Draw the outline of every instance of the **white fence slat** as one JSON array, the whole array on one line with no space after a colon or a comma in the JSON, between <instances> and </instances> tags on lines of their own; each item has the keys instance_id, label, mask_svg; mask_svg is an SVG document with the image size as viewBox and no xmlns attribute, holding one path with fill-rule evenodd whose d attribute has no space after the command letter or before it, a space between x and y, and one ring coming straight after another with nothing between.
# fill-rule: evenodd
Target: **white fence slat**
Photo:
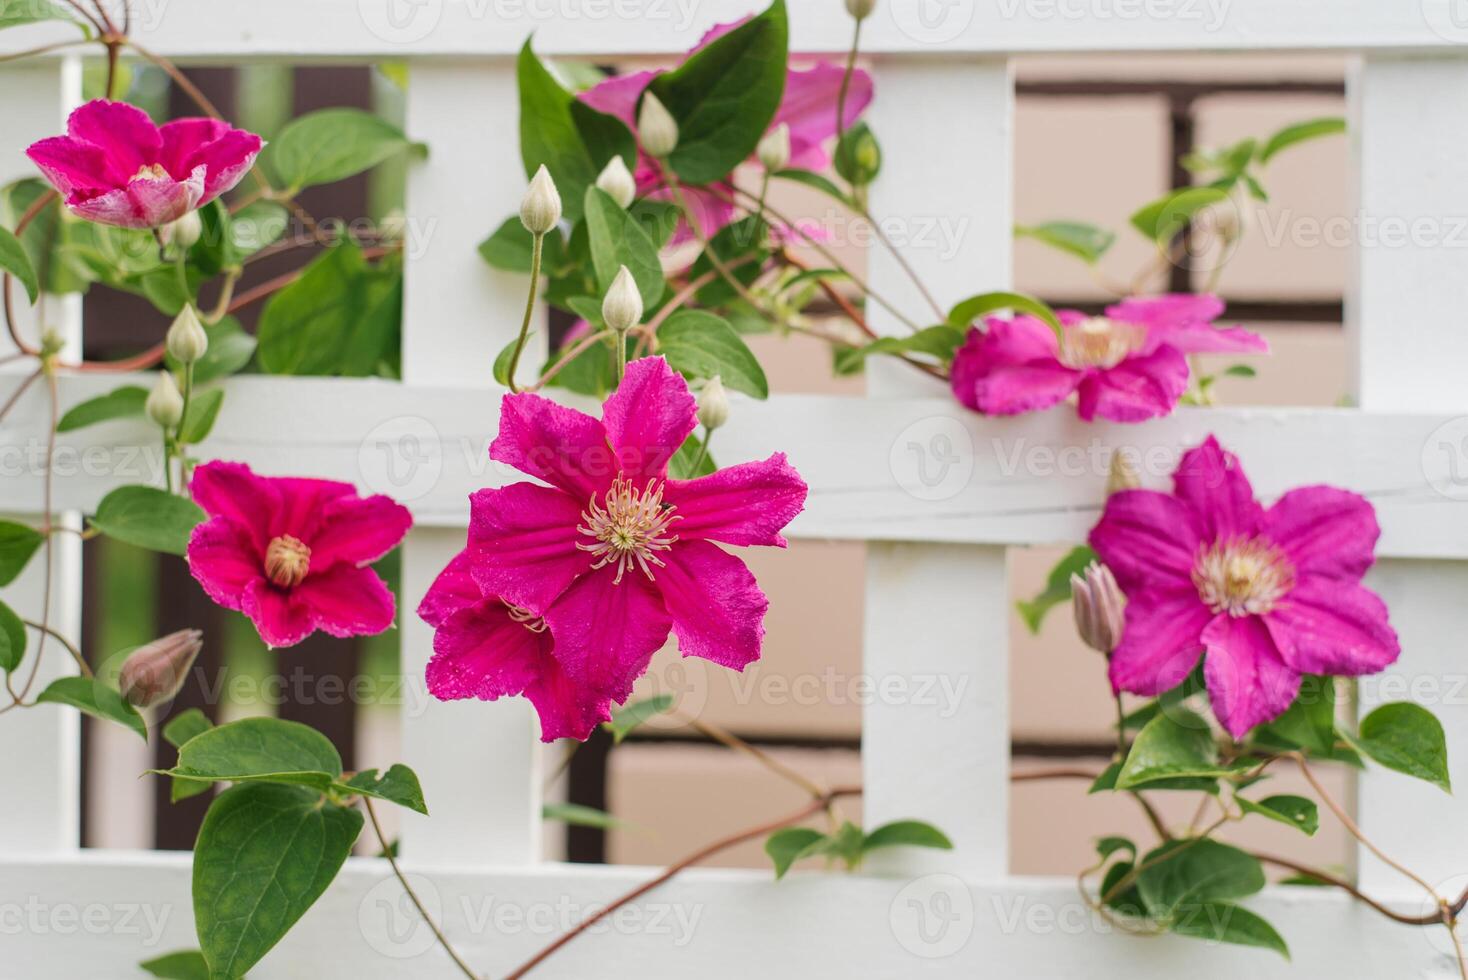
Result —
<instances>
[{"instance_id":1,"label":"white fence slat","mask_svg":"<svg viewBox=\"0 0 1468 980\"><path fill-rule=\"evenodd\" d=\"M516 208L526 183L516 150L518 109L512 61L500 59L477 65L414 65L408 92L408 132L431 147L428 159L413 166L408 191L409 228L403 335L403 381L420 386L469 386L479 390L472 403L460 403L458 423L474 434L475 463L487 463L486 448L493 435L498 412L474 410L490 401L493 359L519 328L525 283L493 274L480 260L474 247ZM405 814L403 852L415 861L439 864L529 863L540 856L540 752L529 706L519 698L492 703L421 704L402 713L404 753L422 779L433 818ZM424 667L432 652L432 633L413 612L435 575L464 544L464 531L417 530L405 543L402 609L404 675L421 692ZM426 492L442 468L443 456L419 456L420 445L437 451L437 435L411 402L371 431L369 457L385 450L392 480L407 481L397 496ZM468 523L467 489L461 486L452 509L460 530ZM533 347L526 359L537 365L541 359Z\"/></svg>"},{"instance_id":2,"label":"white fence slat","mask_svg":"<svg viewBox=\"0 0 1468 980\"><path fill-rule=\"evenodd\" d=\"M1468 300L1461 235L1463 187L1468 185L1468 141L1461 124L1461 107L1468 94L1468 58L1429 60L1372 55L1356 70L1350 85L1358 164L1359 209L1363 239L1357 254L1357 293L1350 307L1360 405L1370 411L1429 411L1453 414L1415 447L1438 478L1441 534L1452 535L1468 526L1468 390L1461 379L1468 352L1462 312ZM1409 700L1425 704L1443 721L1456 786L1468 781L1468 713L1463 710L1468 674L1461 640L1468 627L1468 565L1458 563L1382 561L1368 580L1386 599L1404 648L1400 662L1384 675L1361 682L1362 716L1381 702ZM1468 847L1461 828L1468 819L1468 800L1376 768L1360 778L1358 807L1363 831L1389 855L1454 895L1463 889ZM1361 880L1367 891L1400 881L1400 876L1362 849Z\"/></svg>"},{"instance_id":3,"label":"white fence slat","mask_svg":"<svg viewBox=\"0 0 1468 980\"><path fill-rule=\"evenodd\" d=\"M0 852L22 854L64 854L79 845L79 778L80 726L77 712L52 705L10 711L0 721L9 751L0 754L0 785L24 790L24 805L9 806ZM0 135L0 184L35 173L22 151L33 141L62 131L66 114L80 98L80 65L73 58L49 64L0 67L0 91L27 93L7 108L6 125ZM21 519L34 524L42 521L45 428L16 429L6 420L0 446L16 448L27 479L6 479L2 505L8 511L29 511ZM54 538L50 604L51 625L75 643L80 634L81 583L80 542L73 534ZM44 551L38 551L22 576L4 590L3 599L23 618L38 620L42 614L45 579ZM45 297L46 323L68 337L67 356L75 354L80 340L80 298ZM55 639L47 639L38 672L27 696L29 702L56 677L76 672L70 657ZM11 286L23 335L34 345L39 335L27 307L24 289L18 283ZM29 657L13 680L17 692L24 686L37 650L37 633L28 630ZM33 404L45 405L48 398L43 380L32 385ZM0 329L0 353L13 349L6 333ZM30 372L35 364L28 362L0 369ZM0 386L13 387L13 374L0 379Z\"/></svg>"},{"instance_id":4,"label":"white fence slat","mask_svg":"<svg viewBox=\"0 0 1468 980\"><path fill-rule=\"evenodd\" d=\"M869 546L864 665L877 693L863 713L864 816L869 827L904 817L934 822L955 839L955 853L884 856L880 866L955 870L973 875L1002 875L1008 864L1008 588L1004 548L907 543ZM1012 79L1006 62L913 58L880 58L874 67L877 95L871 121L885 148L884 174L872 191L872 214L911 245L904 252L940 303L951 304L969 294L1007 285L1010 277ZM864 440L866 451L888 463L888 483L899 480L897 467L950 467L944 447L959 414L950 401L942 412L914 423L891 441L869 431ZM874 245L869 251L871 287L920 324L937 317L889 253ZM870 363L869 393L882 409L890 398L923 394L945 396L942 386L897 363L875 363ZM907 513L936 510L932 497L946 492L941 482L920 488L899 505ZM892 335L906 331L894 314L869 300L866 311L876 332ZM949 692L937 697L919 697L924 690Z\"/></svg>"}]
</instances>

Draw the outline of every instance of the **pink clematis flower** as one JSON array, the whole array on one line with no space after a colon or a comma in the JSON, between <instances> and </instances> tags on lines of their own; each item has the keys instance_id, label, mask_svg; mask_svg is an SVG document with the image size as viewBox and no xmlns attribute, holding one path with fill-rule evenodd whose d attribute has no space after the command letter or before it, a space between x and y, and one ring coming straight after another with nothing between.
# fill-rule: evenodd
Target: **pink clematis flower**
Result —
<instances>
[{"instance_id":1,"label":"pink clematis flower","mask_svg":"<svg viewBox=\"0 0 1468 980\"><path fill-rule=\"evenodd\" d=\"M291 647L319 629L338 637L374 635L393 625L395 598L369 565L397 546L413 523L408 510L385 496L359 497L350 484L316 479L259 477L243 464L215 461L197 468L189 485L192 498L212 518L193 529L187 553L190 570L213 601L250 618L269 647Z\"/></svg>"},{"instance_id":2,"label":"pink clematis flower","mask_svg":"<svg viewBox=\"0 0 1468 980\"><path fill-rule=\"evenodd\" d=\"M1063 340L1058 341L1052 329L1037 317L988 318L986 330L972 329L955 358L950 376L954 393L963 405L987 415L1014 415L1048 408L1076 393L1078 415L1087 422L1098 416L1118 422L1137 422L1169 414L1187 389L1189 370L1186 354L1209 352L1266 353L1269 347L1262 337L1241 328L1216 329L1211 323L1223 313L1224 304L1213 295L1176 294L1126 300L1107 308L1103 317L1088 317L1076 311L1057 311L1063 326Z\"/></svg>"},{"instance_id":3,"label":"pink clematis flower","mask_svg":"<svg viewBox=\"0 0 1468 980\"><path fill-rule=\"evenodd\" d=\"M836 136L836 109L844 67L821 61L809 69L788 71L784 97L769 128L785 123L789 126L791 142L790 168L821 171L832 163L825 144ZM601 112L618 117L636 133L636 107L645 88L662 71L642 71L608 79L577 96L586 104ZM733 221L735 207L722 198L734 196L733 185L723 181L709 188L685 187L683 192L704 233L710 236ZM634 173L638 196L662 200L673 200L655 160L640 151ZM872 76L858 69L852 78L844 110L844 127L849 127L857 121L873 99ZM714 26L690 52L690 56L747 21L749 17L739 21ZM688 236L687 230L680 227L679 242Z\"/></svg>"},{"instance_id":4,"label":"pink clematis flower","mask_svg":"<svg viewBox=\"0 0 1468 980\"><path fill-rule=\"evenodd\" d=\"M533 394L506 395L490 456L550 485L519 483L473 494L468 549L463 558L477 593L453 565L419 614L440 624L429 688L438 698L508 696L522 691L538 706L546 739L568 732L580 737L605 714L609 701L623 702L671 631L683 652L739 671L760 657L767 600L745 564L714 544L785 546L780 531L803 509L808 487L781 454L688 481L668 477L668 462L696 427L696 404L685 383L660 356L634 361L598 420ZM460 607L445 615L444 591L456 584L484 621L469 624ZM518 634L504 623L520 623Z\"/></svg>"},{"instance_id":5,"label":"pink clematis flower","mask_svg":"<svg viewBox=\"0 0 1468 980\"><path fill-rule=\"evenodd\" d=\"M1127 595L1124 632L1109 664L1113 690L1153 696L1180 685L1203 655L1206 685L1216 717L1234 738L1283 714L1297 695L1302 673L1359 676L1378 672L1396 660L1401 649L1382 600L1359 583L1373 561L1379 530L1371 504L1359 495L1327 486L1306 486L1288 492L1267 509L1258 504L1238 460L1212 437L1183 457L1170 494L1138 489L1114 493L1089 540Z\"/></svg>"},{"instance_id":6,"label":"pink clematis flower","mask_svg":"<svg viewBox=\"0 0 1468 980\"><path fill-rule=\"evenodd\" d=\"M26 153L64 198L67 207L81 217L104 224L133 228L154 228L165 225L206 204L237 185L251 167L263 144L259 136L209 118L184 118L156 127L145 112L127 103L96 100L77 108L68 119L67 135L44 139L30 146Z\"/></svg>"}]
</instances>

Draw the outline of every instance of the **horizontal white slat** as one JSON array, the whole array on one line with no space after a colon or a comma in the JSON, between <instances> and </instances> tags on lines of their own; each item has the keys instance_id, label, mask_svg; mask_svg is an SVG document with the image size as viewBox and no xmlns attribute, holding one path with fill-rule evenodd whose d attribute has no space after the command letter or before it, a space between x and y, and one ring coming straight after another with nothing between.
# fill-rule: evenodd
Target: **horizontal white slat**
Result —
<instances>
[{"instance_id":1,"label":"horizontal white slat","mask_svg":"<svg viewBox=\"0 0 1468 980\"><path fill-rule=\"evenodd\" d=\"M972 885L941 872L916 879L797 873L776 884L768 872L693 871L656 891L557 953L534 977L625 976L684 978L691 976L848 977L1085 977L1089 980L1161 980L1181 976L1248 976L1253 980L1294 980L1302 976L1383 977L1445 980L1458 974L1424 929L1397 925L1324 889L1273 889L1247 904L1275 924L1290 945L1296 965L1265 951L1167 937L1146 941L1116 934L1087 910L1069 879L1012 879ZM4 976L132 978L136 961L194 945L187 856L101 853L72 863L0 862L0 927L5 927ZM586 914L653 874L648 869L545 867L529 871L408 873L428 906L440 912L447 934L481 976L503 976ZM461 977L433 943L383 861L352 858L335 885L249 976L262 980L337 976L362 980ZM1422 912L1414 899L1392 903L1403 911Z\"/></svg>"},{"instance_id":2,"label":"horizontal white slat","mask_svg":"<svg viewBox=\"0 0 1468 980\"><path fill-rule=\"evenodd\" d=\"M1453 433L1454 416L1428 413L1382 413L1337 409L1184 409L1167 419L1139 426L1082 423L1067 409L1016 419L989 419L967 412L948 399L860 399L779 395L762 404L742 399L712 448L723 466L785 450L813 488L808 509L791 528L797 537L1005 544L1081 541L1097 517L1112 446L1139 452L1146 483L1165 487L1179 451L1213 433L1239 454L1264 499L1302 484L1327 483L1351 488L1373 499L1383 528L1381 556L1468 558L1468 532L1459 501L1436 490L1430 480L1464 498L1468 487L1451 483L1455 458L1436 449L1442 431ZM411 386L382 381L243 377L234 380L204 455L247 461L261 472L338 478L404 500L427 525L462 526L467 522L467 495L477 488L522 479L516 472L489 461L486 450L497 429L499 393L490 390ZM65 435L58 453L57 497L61 508L91 509L110 487L159 477L153 433L142 423L113 422ZM0 473L7 499L37 500L45 418L43 394L32 390L0 427ZM75 404L120 384L119 379L75 375L63 380L63 404ZM13 389L14 379L0 377L0 400Z\"/></svg>"},{"instance_id":3,"label":"horizontal white slat","mask_svg":"<svg viewBox=\"0 0 1468 980\"><path fill-rule=\"evenodd\" d=\"M232 0L133 0L136 36L153 49L172 56L229 57L392 58L436 56L478 57L513 54L532 32L539 50L553 54L588 55L680 52L691 47L711 24L736 20L766 5L760 0L316 0L254 0L248 4ZM864 47L873 52L1254 51L1264 49L1445 49L1462 40L1466 29L1455 21L1450 0L1390 3L1379 0L917 0L883 0L864 31ZM791 3L792 47L796 51L837 52L849 46L851 23L833 0L824 4ZM9 30L0 39L0 51L15 50L61 33L53 28Z\"/></svg>"}]
</instances>

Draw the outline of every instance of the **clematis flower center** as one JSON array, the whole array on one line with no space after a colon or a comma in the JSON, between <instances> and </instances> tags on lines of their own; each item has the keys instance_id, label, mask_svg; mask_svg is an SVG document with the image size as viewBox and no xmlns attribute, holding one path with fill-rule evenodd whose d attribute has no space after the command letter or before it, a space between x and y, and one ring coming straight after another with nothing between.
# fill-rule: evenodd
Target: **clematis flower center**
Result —
<instances>
[{"instance_id":1,"label":"clematis flower center","mask_svg":"<svg viewBox=\"0 0 1468 980\"><path fill-rule=\"evenodd\" d=\"M289 535L282 535L271 540L267 548L265 559L265 572L270 581L281 588L292 588L300 584L307 575L310 565L311 549L297 538Z\"/></svg>"},{"instance_id":2,"label":"clematis flower center","mask_svg":"<svg viewBox=\"0 0 1468 980\"><path fill-rule=\"evenodd\" d=\"M155 163L142 166L138 172L132 177L130 182L142 180L165 180L170 179L170 175L166 169L160 164Z\"/></svg>"},{"instance_id":3,"label":"clematis flower center","mask_svg":"<svg viewBox=\"0 0 1468 980\"><path fill-rule=\"evenodd\" d=\"M670 525L681 517L674 514L675 507L663 503L664 484L658 480L650 480L645 488L639 490L628 480L619 477L605 494L603 504L593 496L582 516L585 525L578 525L579 532L593 539L589 542L577 542L578 549L589 552L594 558L593 570L615 563L617 568L614 584L619 584L627 568L635 564L652 581L654 576L651 566L665 566L655 553L669 550L678 537L669 533Z\"/></svg>"},{"instance_id":4,"label":"clematis flower center","mask_svg":"<svg viewBox=\"0 0 1468 980\"><path fill-rule=\"evenodd\" d=\"M506 604L507 612L511 619L521 624L528 630L534 633L542 633L548 628L543 618L536 616L528 610L511 604Z\"/></svg>"},{"instance_id":5,"label":"clematis flower center","mask_svg":"<svg viewBox=\"0 0 1468 980\"><path fill-rule=\"evenodd\" d=\"M1192 573L1192 580L1202 600L1215 613L1225 613L1234 618L1268 613L1295 585L1294 568L1276 546L1261 538L1234 537L1221 540L1199 551Z\"/></svg>"},{"instance_id":6,"label":"clematis flower center","mask_svg":"<svg viewBox=\"0 0 1468 980\"><path fill-rule=\"evenodd\" d=\"M1145 328L1132 324L1103 317L1091 317L1065 328L1059 359L1067 366L1075 369L1094 368L1108 369L1114 367L1143 345L1146 338Z\"/></svg>"}]
</instances>

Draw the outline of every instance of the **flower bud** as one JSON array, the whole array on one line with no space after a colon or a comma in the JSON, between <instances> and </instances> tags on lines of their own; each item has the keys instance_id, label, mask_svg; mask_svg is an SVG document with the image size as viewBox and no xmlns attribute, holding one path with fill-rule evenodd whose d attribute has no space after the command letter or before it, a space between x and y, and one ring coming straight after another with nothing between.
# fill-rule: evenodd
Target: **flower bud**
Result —
<instances>
[{"instance_id":1,"label":"flower bud","mask_svg":"<svg viewBox=\"0 0 1468 980\"><path fill-rule=\"evenodd\" d=\"M1121 641L1124 625L1124 609L1125 599L1113 575L1105 565L1093 562L1086 568L1084 577L1073 573L1071 577L1073 611L1078 634L1089 647L1109 656Z\"/></svg>"},{"instance_id":2,"label":"flower bud","mask_svg":"<svg viewBox=\"0 0 1468 980\"><path fill-rule=\"evenodd\" d=\"M773 173L782 170L788 165L791 155L790 127L785 123L781 123L766 133L757 146L757 157L766 170Z\"/></svg>"},{"instance_id":3,"label":"flower bud","mask_svg":"<svg viewBox=\"0 0 1468 980\"><path fill-rule=\"evenodd\" d=\"M837 146L835 157L835 166L840 176L856 187L864 187L872 183L880 172L883 158L880 144L868 125L864 122L860 122L845 132Z\"/></svg>"},{"instance_id":4,"label":"flower bud","mask_svg":"<svg viewBox=\"0 0 1468 980\"><path fill-rule=\"evenodd\" d=\"M1131 461L1130 454L1122 450L1113 450L1111 455L1108 478L1106 486L1106 495L1109 497L1120 491L1141 488L1141 480Z\"/></svg>"},{"instance_id":5,"label":"flower bud","mask_svg":"<svg viewBox=\"0 0 1468 980\"><path fill-rule=\"evenodd\" d=\"M197 210L187 213L178 219L159 228L159 237L165 245L176 244L183 250L191 248L202 236L202 221Z\"/></svg>"},{"instance_id":6,"label":"flower bud","mask_svg":"<svg viewBox=\"0 0 1468 980\"><path fill-rule=\"evenodd\" d=\"M622 265L605 297L602 308L603 318L607 327L619 333L624 333L641 321L644 309L638 286L627 267Z\"/></svg>"},{"instance_id":7,"label":"flower bud","mask_svg":"<svg viewBox=\"0 0 1468 980\"><path fill-rule=\"evenodd\" d=\"M638 119L638 136L643 149L650 155L656 158L668 157L676 148L679 140L679 130L677 122L665 106L650 90L644 96Z\"/></svg>"},{"instance_id":8,"label":"flower bud","mask_svg":"<svg viewBox=\"0 0 1468 980\"><path fill-rule=\"evenodd\" d=\"M846 7L850 15L855 19L859 21L863 20L873 12L876 4L876 0L846 0Z\"/></svg>"},{"instance_id":9,"label":"flower bud","mask_svg":"<svg viewBox=\"0 0 1468 980\"><path fill-rule=\"evenodd\" d=\"M546 167L541 165L532 179L521 205L520 215L523 226L534 235L545 235L556 227L562 215L562 202L554 182Z\"/></svg>"},{"instance_id":10,"label":"flower bud","mask_svg":"<svg viewBox=\"0 0 1468 980\"><path fill-rule=\"evenodd\" d=\"M156 640L139 648L127 657L119 674L119 690L125 700L136 707L145 708L170 700L179 692L202 646L202 632L196 629L185 629Z\"/></svg>"},{"instance_id":11,"label":"flower bud","mask_svg":"<svg viewBox=\"0 0 1468 980\"><path fill-rule=\"evenodd\" d=\"M728 396L719 376L716 375L705 384L697 398L697 419L709 433L725 424L730 414L730 406Z\"/></svg>"},{"instance_id":12,"label":"flower bud","mask_svg":"<svg viewBox=\"0 0 1468 980\"><path fill-rule=\"evenodd\" d=\"M177 362L184 365L192 364L204 356L208 348L208 337L192 305L187 303L174 321L166 335L166 351Z\"/></svg>"},{"instance_id":13,"label":"flower bud","mask_svg":"<svg viewBox=\"0 0 1468 980\"><path fill-rule=\"evenodd\" d=\"M164 429L172 429L179 425L182 420L184 405L182 397L171 371L165 370L159 372L158 380L145 401L145 411L154 422Z\"/></svg>"},{"instance_id":14,"label":"flower bud","mask_svg":"<svg viewBox=\"0 0 1468 980\"><path fill-rule=\"evenodd\" d=\"M634 177L619 154L613 156L596 180L596 186L610 196L621 207L625 209L631 205L636 195L636 185Z\"/></svg>"}]
</instances>

